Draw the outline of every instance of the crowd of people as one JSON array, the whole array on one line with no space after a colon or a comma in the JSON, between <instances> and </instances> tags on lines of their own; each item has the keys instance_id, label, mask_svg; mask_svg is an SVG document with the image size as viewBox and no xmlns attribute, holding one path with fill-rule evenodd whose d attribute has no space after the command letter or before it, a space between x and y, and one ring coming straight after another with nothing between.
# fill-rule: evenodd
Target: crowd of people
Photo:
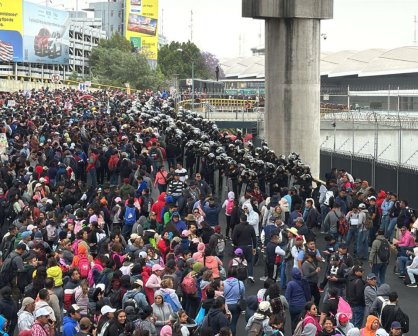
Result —
<instances>
[{"instance_id":1,"label":"crowd of people","mask_svg":"<svg viewBox=\"0 0 418 336\"><path fill-rule=\"evenodd\" d=\"M405 201L397 202L396 195L377 192L364 181L356 181L345 171L333 171L314 190L309 166L303 163L297 154L277 155L264 143L259 147L244 141L240 132L233 136L219 131L215 124L189 111L176 110L171 98L156 91L129 96L122 92L98 91L88 94L69 89L52 91L46 88L38 91L3 93L0 97L2 132L0 179L1 264L0 273L0 335L64 336L97 335L104 336L237 335L237 324L244 320L247 335L344 336L398 336L409 331L408 317L398 305L398 296L384 280L392 249L396 246L399 276L410 280L407 286L416 287L415 275L418 271L418 248L415 243L415 215ZM254 265L264 263L264 277L254 279ZM362 258L371 264L373 273L363 276ZM327 245L322 254L316 246L323 235ZM248 287L258 285L257 295L249 295Z\"/></svg>"}]
</instances>

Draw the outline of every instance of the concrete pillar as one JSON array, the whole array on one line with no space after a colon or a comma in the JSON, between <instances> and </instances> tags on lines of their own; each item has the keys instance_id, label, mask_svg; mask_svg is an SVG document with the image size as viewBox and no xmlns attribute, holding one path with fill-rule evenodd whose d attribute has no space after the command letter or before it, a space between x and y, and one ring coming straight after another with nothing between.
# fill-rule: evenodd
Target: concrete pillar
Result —
<instances>
[{"instance_id":1,"label":"concrete pillar","mask_svg":"<svg viewBox=\"0 0 418 336\"><path fill-rule=\"evenodd\" d=\"M293 151L299 153L303 161L311 166L313 177L319 177L320 145L320 20L332 18L333 6L333 0L243 0L243 16L264 19L265 23L265 48L266 52L265 61L266 98L265 113L265 133L268 144L278 154L288 154Z\"/></svg>"}]
</instances>

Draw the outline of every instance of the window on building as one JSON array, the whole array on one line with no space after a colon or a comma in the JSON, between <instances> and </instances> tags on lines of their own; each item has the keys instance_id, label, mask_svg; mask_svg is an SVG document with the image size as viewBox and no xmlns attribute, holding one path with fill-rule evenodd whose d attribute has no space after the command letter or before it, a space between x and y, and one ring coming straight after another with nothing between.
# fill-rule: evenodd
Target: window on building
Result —
<instances>
[{"instance_id":1,"label":"window on building","mask_svg":"<svg viewBox=\"0 0 418 336\"><path fill-rule=\"evenodd\" d=\"M110 12L110 16L113 17L114 13L114 10L111 10Z\"/></svg>"},{"instance_id":2,"label":"window on building","mask_svg":"<svg viewBox=\"0 0 418 336\"><path fill-rule=\"evenodd\" d=\"M114 30L114 26L112 24L110 27L110 31L113 32Z\"/></svg>"}]
</instances>

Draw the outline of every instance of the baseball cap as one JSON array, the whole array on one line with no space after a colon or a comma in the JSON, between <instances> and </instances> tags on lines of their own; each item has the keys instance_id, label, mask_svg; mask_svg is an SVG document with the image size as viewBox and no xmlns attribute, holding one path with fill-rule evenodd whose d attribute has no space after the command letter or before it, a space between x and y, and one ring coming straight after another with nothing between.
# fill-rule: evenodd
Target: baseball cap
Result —
<instances>
[{"instance_id":1,"label":"baseball cap","mask_svg":"<svg viewBox=\"0 0 418 336\"><path fill-rule=\"evenodd\" d=\"M368 197L368 200L376 200L376 197L375 196L372 196Z\"/></svg>"},{"instance_id":2,"label":"baseball cap","mask_svg":"<svg viewBox=\"0 0 418 336\"><path fill-rule=\"evenodd\" d=\"M365 209L366 207L367 206L363 203L360 203L358 207L360 209Z\"/></svg>"},{"instance_id":3,"label":"baseball cap","mask_svg":"<svg viewBox=\"0 0 418 336\"><path fill-rule=\"evenodd\" d=\"M122 201L121 197L116 197L115 200L116 203L118 203Z\"/></svg>"},{"instance_id":4,"label":"baseball cap","mask_svg":"<svg viewBox=\"0 0 418 336\"><path fill-rule=\"evenodd\" d=\"M158 264L156 264L152 266L152 272L159 271L165 270L164 269L164 268Z\"/></svg>"},{"instance_id":5,"label":"baseball cap","mask_svg":"<svg viewBox=\"0 0 418 336\"><path fill-rule=\"evenodd\" d=\"M243 250L241 248L237 248L234 252L236 256L242 256L243 254Z\"/></svg>"},{"instance_id":6,"label":"baseball cap","mask_svg":"<svg viewBox=\"0 0 418 336\"><path fill-rule=\"evenodd\" d=\"M263 301L259 303L259 310L263 312L268 312L266 311L270 310L270 306L271 307L269 302L267 301Z\"/></svg>"},{"instance_id":7,"label":"baseball cap","mask_svg":"<svg viewBox=\"0 0 418 336\"><path fill-rule=\"evenodd\" d=\"M50 313L47 308L41 308L35 311L35 318L37 318L43 316L49 316L50 314Z\"/></svg>"},{"instance_id":8,"label":"baseball cap","mask_svg":"<svg viewBox=\"0 0 418 336\"><path fill-rule=\"evenodd\" d=\"M297 241L301 241L302 239L302 242L304 238L303 235L297 235L295 239Z\"/></svg>"},{"instance_id":9,"label":"baseball cap","mask_svg":"<svg viewBox=\"0 0 418 336\"><path fill-rule=\"evenodd\" d=\"M190 231L188 230L183 230L181 234L183 237L188 237L190 235Z\"/></svg>"},{"instance_id":10,"label":"baseball cap","mask_svg":"<svg viewBox=\"0 0 418 336\"><path fill-rule=\"evenodd\" d=\"M348 316L346 314L342 313L341 313L338 318L339 322L344 323L348 322L349 320Z\"/></svg>"},{"instance_id":11,"label":"baseball cap","mask_svg":"<svg viewBox=\"0 0 418 336\"><path fill-rule=\"evenodd\" d=\"M143 281L140 279L139 279L134 282L134 283L141 286L142 288L143 286Z\"/></svg>"},{"instance_id":12,"label":"baseball cap","mask_svg":"<svg viewBox=\"0 0 418 336\"><path fill-rule=\"evenodd\" d=\"M113 313L117 310L113 308L108 305L106 305L102 307L101 310L101 314L104 315L108 313Z\"/></svg>"},{"instance_id":13,"label":"baseball cap","mask_svg":"<svg viewBox=\"0 0 418 336\"><path fill-rule=\"evenodd\" d=\"M173 212L172 217L180 217L180 216L179 212Z\"/></svg>"},{"instance_id":14,"label":"baseball cap","mask_svg":"<svg viewBox=\"0 0 418 336\"><path fill-rule=\"evenodd\" d=\"M147 258L148 254L146 253L148 252L142 251L139 253L139 257L141 257L143 259Z\"/></svg>"},{"instance_id":15,"label":"baseball cap","mask_svg":"<svg viewBox=\"0 0 418 336\"><path fill-rule=\"evenodd\" d=\"M393 321L391 325L391 328L394 329L401 329L402 327L400 323L401 322L395 321Z\"/></svg>"},{"instance_id":16,"label":"baseball cap","mask_svg":"<svg viewBox=\"0 0 418 336\"><path fill-rule=\"evenodd\" d=\"M33 303L34 302L36 301L32 298L30 297L26 297L22 300L22 304L21 307L24 308L28 305Z\"/></svg>"},{"instance_id":17,"label":"baseball cap","mask_svg":"<svg viewBox=\"0 0 418 336\"><path fill-rule=\"evenodd\" d=\"M21 234L21 238L24 239L30 236L31 236L32 232L33 231L25 231Z\"/></svg>"},{"instance_id":18,"label":"baseball cap","mask_svg":"<svg viewBox=\"0 0 418 336\"><path fill-rule=\"evenodd\" d=\"M373 273L369 273L367 276L367 280L375 279L378 277Z\"/></svg>"},{"instance_id":19,"label":"baseball cap","mask_svg":"<svg viewBox=\"0 0 418 336\"><path fill-rule=\"evenodd\" d=\"M68 310L68 314L73 314L77 312L80 312L81 310L81 308L76 304L72 304Z\"/></svg>"}]
</instances>

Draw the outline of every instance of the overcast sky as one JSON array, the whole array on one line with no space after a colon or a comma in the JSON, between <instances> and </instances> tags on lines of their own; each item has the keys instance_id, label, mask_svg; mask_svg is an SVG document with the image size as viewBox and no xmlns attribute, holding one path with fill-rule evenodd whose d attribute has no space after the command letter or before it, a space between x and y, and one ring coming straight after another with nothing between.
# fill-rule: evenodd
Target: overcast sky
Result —
<instances>
[{"instance_id":1,"label":"overcast sky","mask_svg":"<svg viewBox=\"0 0 418 336\"><path fill-rule=\"evenodd\" d=\"M190 39L191 35L190 23L191 11L193 11L193 42L197 44L200 49L211 52L220 57L246 56L251 54L250 49L264 43L264 25L261 20L245 19L241 17L241 0L159 0L160 14L160 29L169 40L186 41ZM414 15L418 15L418 0L334 0L334 19L323 21L322 26L322 32L327 34L327 39L322 41L322 51L334 51L350 49L357 50L376 47L381 48L391 48L400 46L413 45L414 35ZM76 0L52 0L52 6L59 8L75 8ZM79 8L86 7L87 0L79 0ZM36 3L42 2L42 0L30 0ZM93 3L98 0L88 0Z\"/></svg>"}]
</instances>

